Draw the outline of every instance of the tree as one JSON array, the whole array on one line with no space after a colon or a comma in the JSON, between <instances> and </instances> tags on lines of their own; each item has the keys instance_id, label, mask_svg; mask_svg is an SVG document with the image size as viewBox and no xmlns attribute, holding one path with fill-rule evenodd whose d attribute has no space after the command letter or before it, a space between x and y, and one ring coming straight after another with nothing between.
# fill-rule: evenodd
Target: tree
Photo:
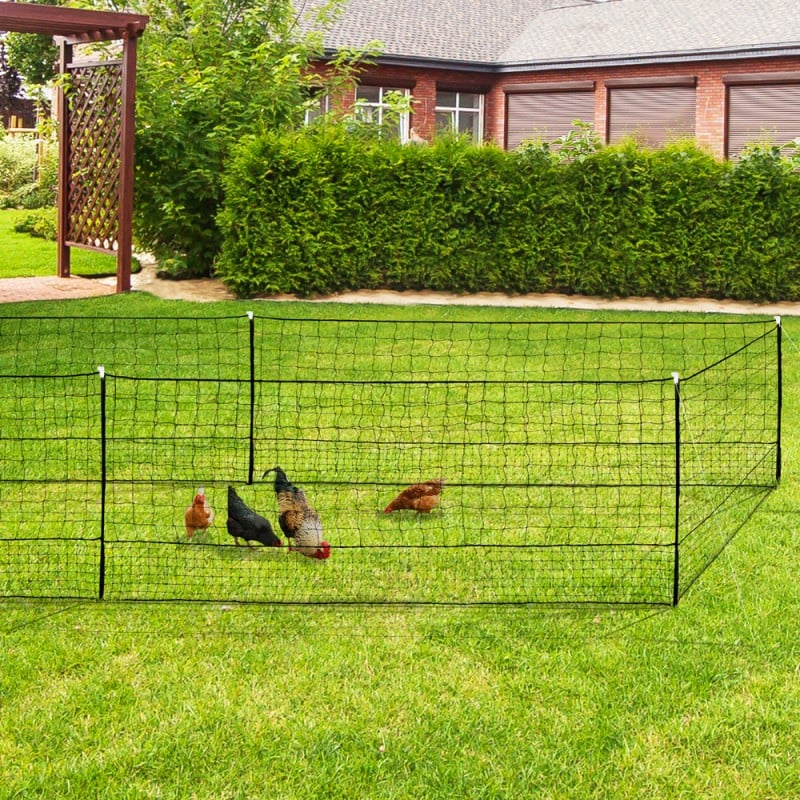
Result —
<instances>
[{"instance_id":1,"label":"tree","mask_svg":"<svg viewBox=\"0 0 800 800\"><path fill-rule=\"evenodd\" d=\"M6 47L4 41L0 40L0 112L8 112L12 110L14 105L14 101L21 96L22 80L18 72L13 66L9 65L6 54Z\"/></svg>"},{"instance_id":2,"label":"tree","mask_svg":"<svg viewBox=\"0 0 800 800\"><path fill-rule=\"evenodd\" d=\"M58 49L54 43L53 36L42 34L8 33L5 39L7 46L9 63L20 72L27 96L34 99L38 107L38 116L40 132L44 132L41 125L42 121L49 116L50 96L46 89L55 80L57 73ZM63 5L62 0L25 0L35 4ZM51 129L48 135L54 135Z\"/></svg>"},{"instance_id":3,"label":"tree","mask_svg":"<svg viewBox=\"0 0 800 800\"><path fill-rule=\"evenodd\" d=\"M23 75L26 85L40 87L48 85L55 78L55 67L58 57L58 52L50 35L11 33L7 35L8 56L9 62Z\"/></svg>"},{"instance_id":4,"label":"tree","mask_svg":"<svg viewBox=\"0 0 800 800\"><path fill-rule=\"evenodd\" d=\"M150 15L150 22L140 44L137 98L137 147L134 225L137 242L154 253L166 271L182 275L209 275L221 245L221 235L215 219L223 201L223 171L232 146L245 134L300 124L308 97L307 68L312 58L321 52L321 36L301 33L291 0L144 0L140 11Z\"/></svg>"},{"instance_id":5,"label":"tree","mask_svg":"<svg viewBox=\"0 0 800 800\"><path fill-rule=\"evenodd\" d=\"M54 43L52 36L44 34L8 33L5 40L7 45L9 62L20 72L27 88L32 89L40 89L50 84L56 76L56 64L58 60L58 49ZM27 2L35 4L64 5L63 0L25 0ZM38 92L40 103L42 99L42 92Z\"/></svg>"}]
</instances>

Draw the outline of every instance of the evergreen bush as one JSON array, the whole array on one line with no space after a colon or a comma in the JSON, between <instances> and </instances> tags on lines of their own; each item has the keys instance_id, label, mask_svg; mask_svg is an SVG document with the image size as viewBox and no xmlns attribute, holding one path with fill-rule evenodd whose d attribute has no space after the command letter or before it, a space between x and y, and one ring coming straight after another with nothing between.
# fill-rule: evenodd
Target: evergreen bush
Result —
<instances>
[{"instance_id":1,"label":"evergreen bush","mask_svg":"<svg viewBox=\"0 0 800 800\"><path fill-rule=\"evenodd\" d=\"M216 273L241 296L292 292L302 296L365 288L426 289L460 292L501 291L510 293L554 291L609 296L651 295L656 297L707 296L763 301L800 299L800 173L776 146L749 148L737 162L718 161L690 141L679 141L659 150L645 150L631 141L601 148L586 130L551 144L530 145L511 152L447 138L423 147L349 135L345 126L333 125L293 133L253 136L241 141L225 173L225 206L218 219L224 242Z\"/></svg>"}]
</instances>

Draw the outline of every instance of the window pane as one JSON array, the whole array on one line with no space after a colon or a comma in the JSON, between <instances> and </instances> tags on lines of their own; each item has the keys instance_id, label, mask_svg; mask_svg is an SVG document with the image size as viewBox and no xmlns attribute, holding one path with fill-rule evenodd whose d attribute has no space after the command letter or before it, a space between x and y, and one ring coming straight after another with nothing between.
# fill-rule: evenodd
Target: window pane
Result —
<instances>
[{"instance_id":1,"label":"window pane","mask_svg":"<svg viewBox=\"0 0 800 800\"><path fill-rule=\"evenodd\" d=\"M455 126L455 112L443 111L437 111L435 114L435 127L437 132L446 133L452 132Z\"/></svg>"},{"instance_id":2,"label":"window pane","mask_svg":"<svg viewBox=\"0 0 800 800\"><path fill-rule=\"evenodd\" d=\"M329 107L329 96L319 91L312 92L312 100L305 113L305 122L308 124L328 111Z\"/></svg>"},{"instance_id":3,"label":"window pane","mask_svg":"<svg viewBox=\"0 0 800 800\"><path fill-rule=\"evenodd\" d=\"M396 120L389 125L388 120L385 124L385 132L387 137L391 139L401 139L401 131L402 123L400 120Z\"/></svg>"},{"instance_id":4,"label":"window pane","mask_svg":"<svg viewBox=\"0 0 800 800\"><path fill-rule=\"evenodd\" d=\"M380 87L358 85L356 88L356 99L374 103L380 102Z\"/></svg>"},{"instance_id":5,"label":"window pane","mask_svg":"<svg viewBox=\"0 0 800 800\"><path fill-rule=\"evenodd\" d=\"M475 112L468 112L462 111L459 115L458 131L470 136L474 142L481 142L480 119L480 115Z\"/></svg>"},{"instance_id":6,"label":"window pane","mask_svg":"<svg viewBox=\"0 0 800 800\"><path fill-rule=\"evenodd\" d=\"M480 106L480 95L469 93L460 93L459 99L461 108L465 108L478 109Z\"/></svg>"},{"instance_id":7,"label":"window pane","mask_svg":"<svg viewBox=\"0 0 800 800\"><path fill-rule=\"evenodd\" d=\"M456 107L457 96L457 92L437 91L436 102L437 107L454 108Z\"/></svg>"},{"instance_id":8,"label":"window pane","mask_svg":"<svg viewBox=\"0 0 800 800\"><path fill-rule=\"evenodd\" d=\"M378 111L376 107L368 105L356 105L356 115L358 119L366 123L379 122Z\"/></svg>"},{"instance_id":9,"label":"window pane","mask_svg":"<svg viewBox=\"0 0 800 800\"><path fill-rule=\"evenodd\" d=\"M357 86L355 112L360 120L366 123L372 123L383 126L381 133L389 138L399 138L402 142L408 139L409 117L408 113L401 113L398 119L396 114L390 114L390 104L387 100L387 95L392 92L407 98L409 94L407 90L400 88L369 86ZM396 98L389 98L390 101Z\"/></svg>"}]
</instances>

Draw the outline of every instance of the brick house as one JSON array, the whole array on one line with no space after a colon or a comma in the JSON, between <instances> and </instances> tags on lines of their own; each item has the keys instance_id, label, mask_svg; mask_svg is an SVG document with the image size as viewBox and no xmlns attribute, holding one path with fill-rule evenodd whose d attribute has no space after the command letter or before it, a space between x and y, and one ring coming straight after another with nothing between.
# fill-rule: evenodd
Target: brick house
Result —
<instances>
[{"instance_id":1,"label":"brick house","mask_svg":"<svg viewBox=\"0 0 800 800\"><path fill-rule=\"evenodd\" d=\"M363 48L369 41L380 41L381 55L360 74L358 88L340 100L347 105L358 99L379 119L386 91L397 90L411 95L413 112L401 122L400 137L407 141L412 132L430 140L440 127L454 127L480 141L491 141L510 149L531 138L551 140L568 132L576 118L592 124L604 142L612 143L629 134L654 147L676 136L689 136L719 157L734 157L746 143L761 140L782 144L800 135L800 4L795 0L441 0L349 0L335 23L324 32L325 53L329 57L342 48ZM306 0L306 8L319 0Z\"/></svg>"}]
</instances>

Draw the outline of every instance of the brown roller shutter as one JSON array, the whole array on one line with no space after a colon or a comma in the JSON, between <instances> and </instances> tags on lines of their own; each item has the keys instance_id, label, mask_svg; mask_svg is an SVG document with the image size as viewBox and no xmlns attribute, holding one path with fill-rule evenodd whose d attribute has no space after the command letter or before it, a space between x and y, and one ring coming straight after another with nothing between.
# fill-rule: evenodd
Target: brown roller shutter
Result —
<instances>
[{"instance_id":1,"label":"brown roller shutter","mask_svg":"<svg viewBox=\"0 0 800 800\"><path fill-rule=\"evenodd\" d=\"M747 144L758 142L767 142L782 145L800 136L800 83L795 84L749 85L732 85L728 87L727 132L726 156L731 157L738 155Z\"/></svg>"},{"instance_id":2,"label":"brown roller shutter","mask_svg":"<svg viewBox=\"0 0 800 800\"><path fill-rule=\"evenodd\" d=\"M608 89L608 141L613 144L628 136L634 137L640 144L650 147L659 147L672 140L683 137L693 137L695 132L696 91L693 85L651 86L616 87Z\"/></svg>"},{"instance_id":3,"label":"brown roller shutter","mask_svg":"<svg viewBox=\"0 0 800 800\"><path fill-rule=\"evenodd\" d=\"M531 93L517 93L507 94L507 111L506 144L507 149L514 149L526 140L551 141L568 133L572 128L573 120L594 123L594 93L590 91L574 91L538 92Z\"/></svg>"}]
</instances>

